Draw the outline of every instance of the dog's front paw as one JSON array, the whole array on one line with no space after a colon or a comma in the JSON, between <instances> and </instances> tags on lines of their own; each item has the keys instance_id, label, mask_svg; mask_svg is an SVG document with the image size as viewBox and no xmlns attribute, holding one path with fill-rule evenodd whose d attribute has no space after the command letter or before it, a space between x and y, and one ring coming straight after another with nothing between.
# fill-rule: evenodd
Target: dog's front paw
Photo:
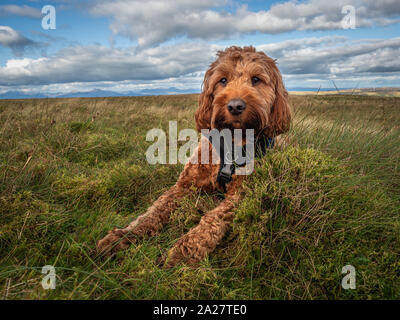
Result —
<instances>
[{"instance_id":1,"label":"dog's front paw","mask_svg":"<svg viewBox=\"0 0 400 320\"><path fill-rule=\"evenodd\" d=\"M121 229L114 229L108 232L107 236L97 242L97 249L98 253L104 256L112 256L118 251L128 248L132 242L127 236L127 232Z\"/></svg>"},{"instance_id":2,"label":"dog's front paw","mask_svg":"<svg viewBox=\"0 0 400 320\"><path fill-rule=\"evenodd\" d=\"M207 254L210 250L208 250L207 246L204 246L204 242L195 235L186 234L169 250L167 255L160 257L159 262L165 268L171 268L181 263L184 263L188 265L195 265L199 262L204 259Z\"/></svg>"}]
</instances>

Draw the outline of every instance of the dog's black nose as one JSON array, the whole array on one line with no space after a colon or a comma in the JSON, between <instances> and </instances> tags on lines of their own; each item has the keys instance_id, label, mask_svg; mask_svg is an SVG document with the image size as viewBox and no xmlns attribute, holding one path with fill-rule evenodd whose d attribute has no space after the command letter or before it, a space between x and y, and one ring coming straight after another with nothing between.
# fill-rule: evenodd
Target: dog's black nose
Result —
<instances>
[{"instance_id":1,"label":"dog's black nose","mask_svg":"<svg viewBox=\"0 0 400 320\"><path fill-rule=\"evenodd\" d=\"M228 104L228 109L230 113L234 115L238 115L242 113L245 110L246 106L245 102L241 99L235 98L237 99L232 99Z\"/></svg>"}]
</instances>

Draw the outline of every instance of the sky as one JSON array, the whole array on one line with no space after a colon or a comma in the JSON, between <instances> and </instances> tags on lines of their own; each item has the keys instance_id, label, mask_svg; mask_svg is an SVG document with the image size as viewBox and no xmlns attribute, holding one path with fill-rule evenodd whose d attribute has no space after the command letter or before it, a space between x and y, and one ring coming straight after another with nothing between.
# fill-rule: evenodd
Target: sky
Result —
<instances>
[{"instance_id":1,"label":"sky","mask_svg":"<svg viewBox=\"0 0 400 320\"><path fill-rule=\"evenodd\" d=\"M246 46L251 45L277 60L287 88L292 91L301 88L343 88L400 87L400 0L319 0L297 1L171 0L86 0L68 0L48 1L34 0L14 1L0 0L0 93L15 91L50 94L87 91L98 89L123 93L147 90L163 90L169 92L199 92L205 71L215 57L216 52L232 45ZM55 9L55 29L43 29L42 20L47 17L41 8L51 4Z\"/></svg>"}]
</instances>

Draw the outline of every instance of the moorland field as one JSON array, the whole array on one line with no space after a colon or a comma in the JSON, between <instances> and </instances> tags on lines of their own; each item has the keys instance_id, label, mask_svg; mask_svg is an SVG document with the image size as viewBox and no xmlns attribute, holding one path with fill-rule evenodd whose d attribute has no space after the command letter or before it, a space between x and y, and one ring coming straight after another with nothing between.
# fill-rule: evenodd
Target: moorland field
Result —
<instances>
[{"instance_id":1,"label":"moorland field","mask_svg":"<svg viewBox=\"0 0 400 320\"><path fill-rule=\"evenodd\" d=\"M194 188L171 217L171 222L158 236L140 241L111 260L96 255L95 242L116 226L123 226L142 213L163 192L174 184L183 165L151 165L146 162L145 151L151 143L145 140L148 129L161 128L168 131L168 120L178 120L178 129L194 128L194 112L197 106L197 95L19 100L0 100L0 298L7 299L372 299L400 299L400 97L332 95L291 95L290 100L294 115L293 128L287 135L290 142L286 148L272 150L256 162L256 170L245 182L245 196L238 207L231 229L219 247L197 267L181 265L169 270L161 269L156 263L157 257L200 220L201 215L221 201L217 195L201 193ZM44 290L41 285L43 265L52 265L56 267L57 283L56 290ZM352 264L356 270L356 290L344 290L341 285L343 265Z\"/></svg>"}]
</instances>

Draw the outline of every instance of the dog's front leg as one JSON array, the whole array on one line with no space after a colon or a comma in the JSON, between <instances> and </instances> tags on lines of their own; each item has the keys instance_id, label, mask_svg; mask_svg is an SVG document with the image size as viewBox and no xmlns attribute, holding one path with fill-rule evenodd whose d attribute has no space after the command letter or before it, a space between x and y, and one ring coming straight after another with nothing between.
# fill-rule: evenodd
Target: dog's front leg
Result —
<instances>
[{"instance_id":1,"label":"dog's front leg","mask_svg":"<svg viewBox=\"0 0 400 320\"><path fill-rule=\"evenodd\" d=\"M143 214L130 223L127 227L120 229L116 228L108 232L107 236L97 242L98 251L103 254L111 255L117 251L128 248L131 243L135 240L143 237L147 235L153 236L169 221L170 213L177 208L179 200L190 192L192 184L200 188L209 189L213 189L213 179L211 174L213 165L204 165L188 162L185 166L176 184L158 198L148 210ZM194 154L197 154L197 158L201 160L201 143ZM211 152L211 146L206 143L206 152ZM215 175L217 170L214 170Z\"/></svg>"},{"instance_id":2,"label":"dog's front leg","mask_svg":"<svg viewBox=\"0 0 400 320\"><path fill-rule=\"evenodd\" d=\"M229 226L233 219L234 215L233 211L240 198L240 190L241 188L236 185L240 185L239 181L233 181L229 187L225 199L215 208L204 215L199 224L179 239L174 246L170 249L168 253L161 261L164 262L164 267L168 268L172 267L181 262L184 262L188 264L194 264L204 259L207 254L213 251L218 244L222 239L229 227Z\"/></svg>"},{"instance_id":3,"label":"dog's front leg","mask_svg":"<svg viewBox=\"0 0 400 320\"><path fill-rule=\"evenodd\" d=\"M143 237L147 235L154 236L168 221L171 213L177 206L177 201L187 193L189 189L187 188L183 188L177 183L157 199L153 204L146 212L138 217L127 226L125 228L119 229L115 228L108 233L106 237L98 241L97 246L99 252L108 255L110 255L120 250L128 248L131 243L135 240Z\"/></svg>"}]
</instances>

